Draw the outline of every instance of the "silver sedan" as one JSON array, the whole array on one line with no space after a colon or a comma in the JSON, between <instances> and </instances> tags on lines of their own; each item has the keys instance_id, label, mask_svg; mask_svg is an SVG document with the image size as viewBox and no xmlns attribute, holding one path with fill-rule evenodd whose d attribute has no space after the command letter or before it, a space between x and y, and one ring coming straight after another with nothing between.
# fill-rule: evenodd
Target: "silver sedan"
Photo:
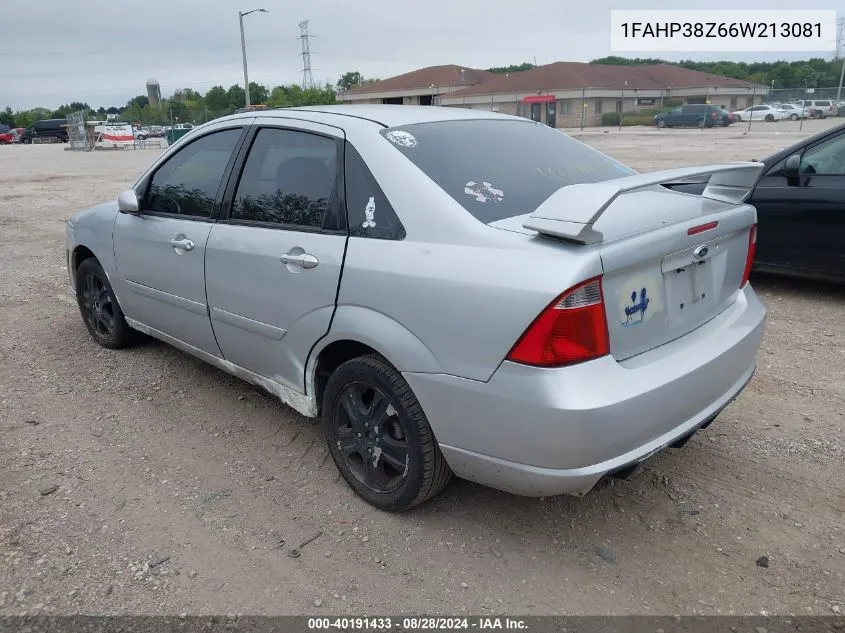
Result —
<instances>
[{"instance_id":1,"label":"silver sedan","mask_svg":"<svg viewBox=\"0 0 845 633\"><path fill-rule=\"evenodd\" d=\"M756 210L744 203L760 172L760 163L741 163L640 174L554 129L520 118L459 108L379 106L325 106L233 115L196 128L177 142L118 198L72 216L66 238L70 284L92 339L110 349L127 347L144 335L155 337L272 393L304 415L320 419L333 460L350 486L371 505L390 510L410 508L436 495L454 475L521 495L585 494L605 475L623 476L656 451L681 444L731 402L752 378L766 313L748 282L756 237ZM670 192L661 184L703 174L710 180L701 196Z\"/></svg>"}]
</instances>

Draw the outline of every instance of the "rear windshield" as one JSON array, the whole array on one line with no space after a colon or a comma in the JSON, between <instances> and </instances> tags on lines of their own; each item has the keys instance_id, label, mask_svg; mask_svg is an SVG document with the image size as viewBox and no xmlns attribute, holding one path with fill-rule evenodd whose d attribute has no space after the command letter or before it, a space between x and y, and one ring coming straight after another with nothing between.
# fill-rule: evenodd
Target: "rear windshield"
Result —
<instances>
[{"instance_id":1,"label":"rear windshield","mask_svg":"<svg viewBox=\"0 0 845 633\"><path fill-rule=\"evenodd\" d=\"M381 132L395 147L478 220L487 223L532 212L555 191L566 185L601 181L633 174L633 170L587 146L543 124L520 120L479 119L422 123L386 129Z\"/></svg>"}]
</instances>

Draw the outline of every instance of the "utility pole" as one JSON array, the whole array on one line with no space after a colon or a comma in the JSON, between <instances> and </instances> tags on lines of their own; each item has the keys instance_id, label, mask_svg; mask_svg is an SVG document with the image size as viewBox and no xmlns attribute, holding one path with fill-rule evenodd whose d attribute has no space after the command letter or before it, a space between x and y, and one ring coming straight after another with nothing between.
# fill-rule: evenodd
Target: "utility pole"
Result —
<instances>
[{"instance_id":1,"label":"utility pole","mask_svg":"<svg viewBox=\"0 0 845 633\"><path fill-rule=\"evenodd\" d=\"M839 18L839 36L837 39L836 59L842 52L843 61L837 93L837 102L841 101L841 95L843 83L843 78L845 78L845 51L841 50L843 35L843 29L845 29L845 18Z\"/></svg>"},{"instance_id":2,"label":"utility pole","mask_svg":"<svg viewBox=\"0 0 845 633\"><path fill-rule=\"evenodd\" d=\"M255 12L269 12L261 7L260 9L255 9L245 12L238 11L242 51L242 55L244 79L245 99L245 104L246 108L251 107L249 89L249 83L247 67L247 62L244 30L243 19L245 16Z\"/></svg>"},{"instance_id":3,"label":"utility pole","mask_svg":"<svg viewBox=\"0 0 845 633\"><path fill-rule=\"evenodd\" d=\"M309 20L305 20L299 23L301 33L300 36L302 48L301 55L303 59L302 82L302 89L305 90L313 87L314 83L311 66L311 61L310 38L314 36L309 34L308 28Z\"/></svg>"}]
</instances>

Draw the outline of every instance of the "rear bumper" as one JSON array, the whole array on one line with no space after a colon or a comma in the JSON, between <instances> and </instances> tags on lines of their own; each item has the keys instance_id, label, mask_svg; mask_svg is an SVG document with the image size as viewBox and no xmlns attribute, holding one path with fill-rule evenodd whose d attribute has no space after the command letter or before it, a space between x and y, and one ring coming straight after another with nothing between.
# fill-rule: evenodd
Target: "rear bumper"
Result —
<instances>
[{"instance_id":1,"label":"rear bumper","mask_svg":"<svg viewBox=\"0 0 845 633\"><path fill-rule=\"evenodd\" d=\"M428 417L446 459L457 476L525 496L550 496L560 494L585 494L607 473L619 470L648 457L709 422L740 393L751 378L765 326L765 309L748 285L730 308L703 326L681 338L620 363L609 357L563 369L541 369L504 362L487 383L437 374L404 374Z\"/></svg>"}]
</instances>

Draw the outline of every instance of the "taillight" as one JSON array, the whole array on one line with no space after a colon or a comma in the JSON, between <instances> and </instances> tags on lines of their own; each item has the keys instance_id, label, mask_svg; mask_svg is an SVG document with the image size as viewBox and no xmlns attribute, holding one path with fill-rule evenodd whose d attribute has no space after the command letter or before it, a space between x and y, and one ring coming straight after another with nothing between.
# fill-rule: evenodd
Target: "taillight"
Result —
<instances>
[{"instance_id":1,"label":"taillight","mask_svg":"<svg viewBox=\"0 0 845 633\"><path fill-rule=\"evenodd\" d=\"M508 360L524 364L546 367L558 367L583 362L607 355L609 351L609 339L601 285L601 277L595 277L572 287L554 300L532 323L517 342L507 356Z\"/></svg>"},{"instance_id":2,"label":"taillight","mask_svg":"<svg viewBox=\"0 0 845 633\"><path fill-rule=\"evenodd\" d=\"M757 234L757 224L753 224L749 233L749 242L746 262L741 284L742 288L748 283L752 268L756 248Z\"/></svg>"}]
</instances>

